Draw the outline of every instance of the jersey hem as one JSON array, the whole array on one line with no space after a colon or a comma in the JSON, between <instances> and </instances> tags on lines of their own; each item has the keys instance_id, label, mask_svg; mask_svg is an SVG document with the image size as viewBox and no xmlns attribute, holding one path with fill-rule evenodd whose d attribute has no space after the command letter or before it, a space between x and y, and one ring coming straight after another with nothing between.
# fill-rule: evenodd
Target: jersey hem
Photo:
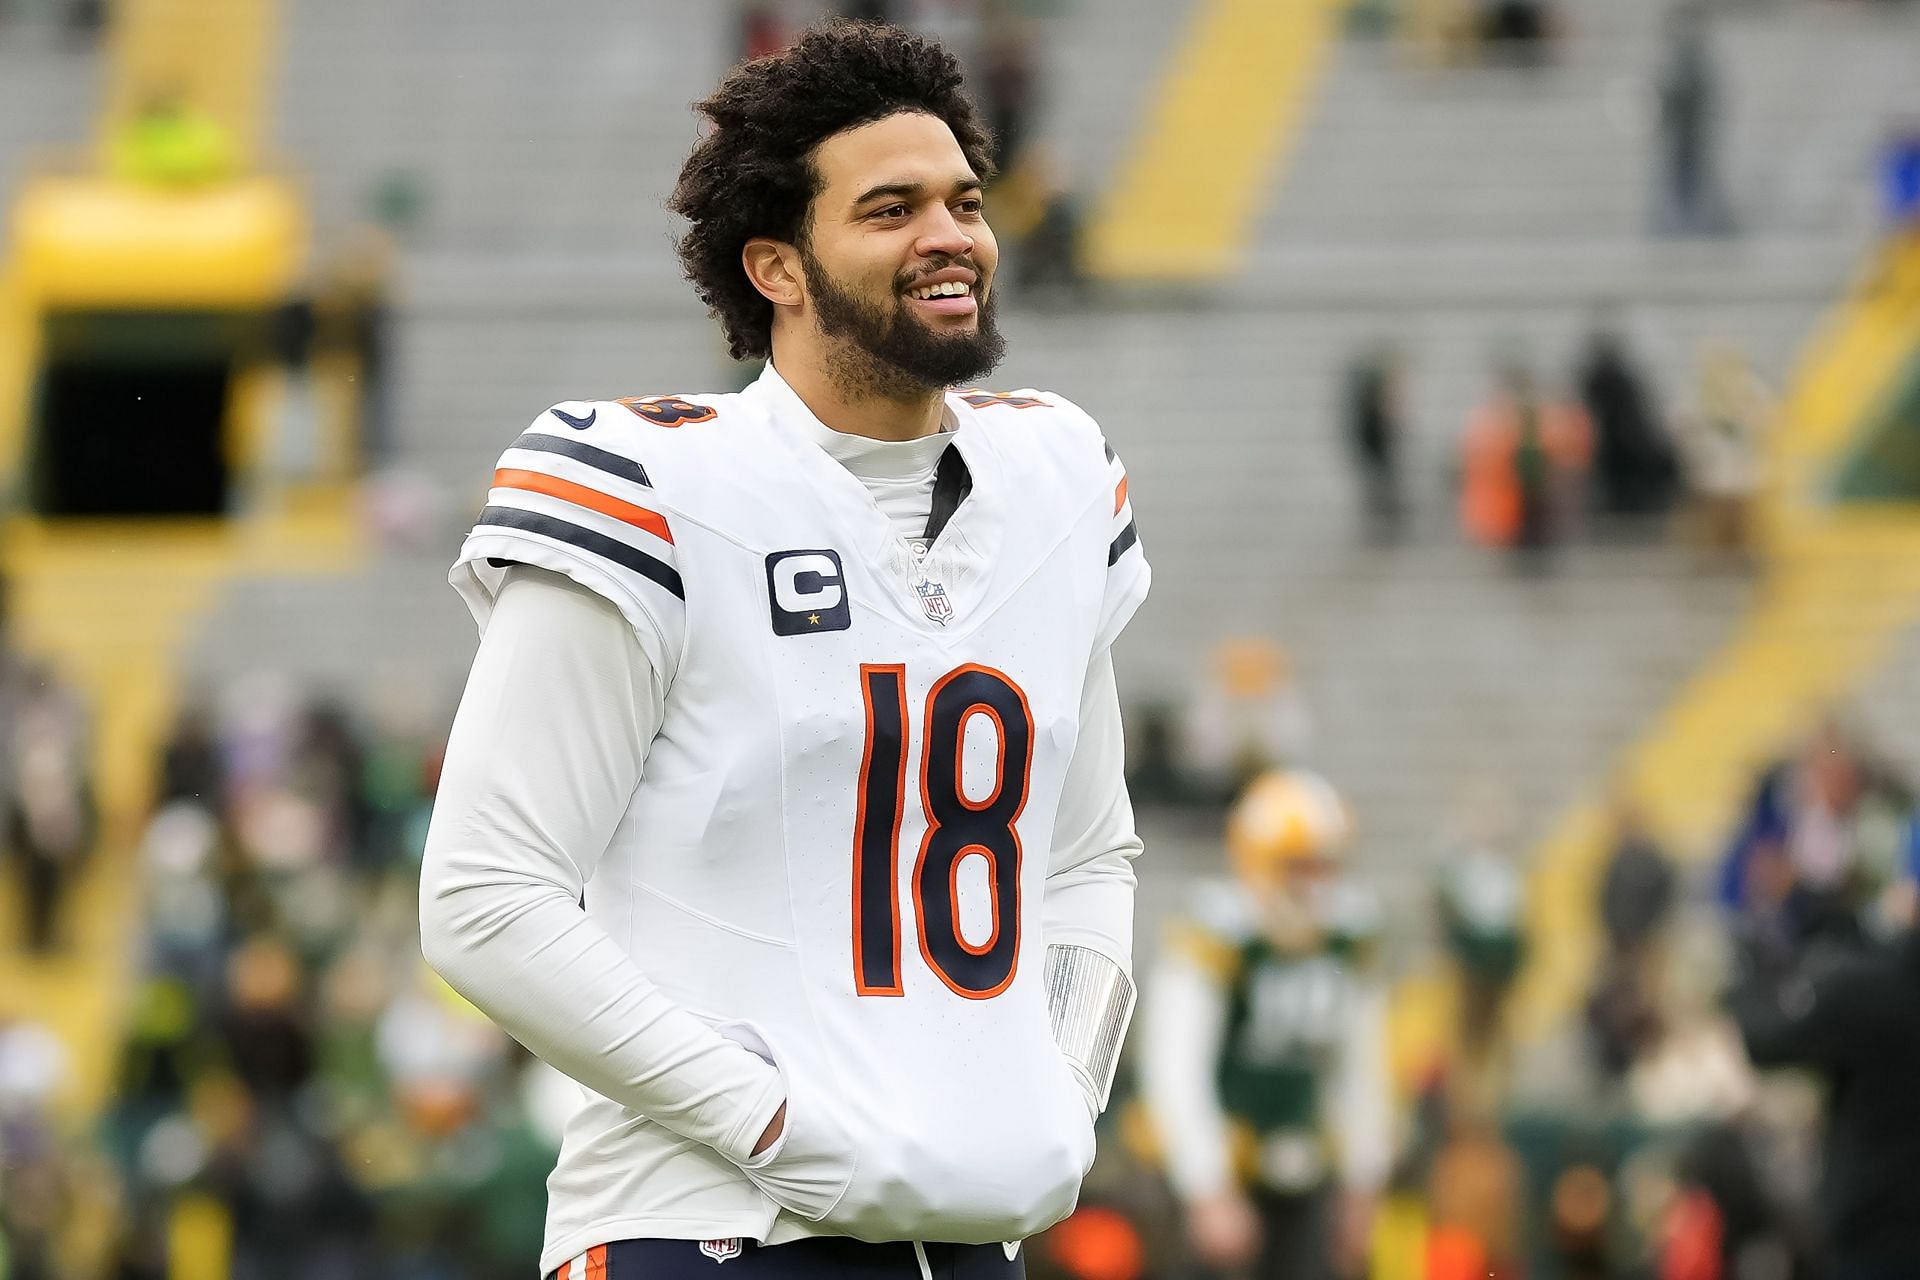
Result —
<instances>
[{"instance_id":1,"label":"jersey hem","mask_svg":"<svg viewBox=\"0 0 1920 1280\"><path fill-rule=\"evenodd\" d=\"M705 1220L674 1217L629 1217L598 1219L549 1242L540 1254L539 1273L543 1277L592 1248L631 1239L711 1240L737 1237L762 1242L772 1227L772 1215L762 1215L754 1218L720 1218Z\"/></svg>"}]
</instances>

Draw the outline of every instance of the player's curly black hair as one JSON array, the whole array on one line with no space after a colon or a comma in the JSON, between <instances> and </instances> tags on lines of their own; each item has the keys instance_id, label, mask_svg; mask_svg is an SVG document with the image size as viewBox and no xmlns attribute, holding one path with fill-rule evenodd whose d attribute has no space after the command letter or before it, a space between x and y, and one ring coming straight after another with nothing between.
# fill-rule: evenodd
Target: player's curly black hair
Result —
<instances>
[{"instance_id":1,"label":"player's curly black hair","mask_svg":"<svg viewBox=\"0 0 1920 1280\"><path fill-rule=\"evenodd\" d=\"M965 90L958 61L940 45L891 26L833 20L808 30L792 48L737 66L708 97L694 106L712 124L684 164L667 206L692 224L676 245L686 275L722 326L736 360L769 355L774 306L749 282L740 259L747 240L761 236L804 244L811 204L821 185L811 158L817 145L834 134L908 110L933 115L949 125L969 165L983 182L992 176L992 142Z\"/></svg>"}]
</instances>

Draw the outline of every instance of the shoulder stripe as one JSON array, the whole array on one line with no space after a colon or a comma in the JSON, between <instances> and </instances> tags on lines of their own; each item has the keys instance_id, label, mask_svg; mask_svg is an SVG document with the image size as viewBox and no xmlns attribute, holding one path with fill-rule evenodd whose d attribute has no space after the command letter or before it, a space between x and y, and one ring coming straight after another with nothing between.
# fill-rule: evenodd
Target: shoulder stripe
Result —
<instances>
[{"instance_id":1,"label":"shoulder stripe","mask_svg":"<svg viewBox=\"0 0 1920 1280\"><path fill-rule=\"evenodd\" d=\"M652 487L647 473L640 464L626 457L573 440L537 432L527 432L515 440L508 448L549 452L570 458L640 486Z\"/></svg>"},{"instance_id":2,"label":"shoulder stripe","mask_svg":"<svg viewBox=\"0 0 1920 1280\"><path fill-rule=\"evenodd\" d=\"M1128 493L1128 480L1123 474L1115 489L1114 506L1113 514L1117 516L1125 506Z\"/></svg>"},{"instance_id":3,"label":"shoulder stripe","mask_svg":"<svg viewBox=\"0 0 1920 1280\"><path fill-rule=\"evenodd\" d=\"M649 509L617 499L586 486L541 472L503 468L495 471L492 487L519 490L553 497L616 519L652 534L671 544L674 540L665 517Z\"/></svg>"},{"instance_id":4,"label":"shoulder stripe","mask_svg":"<svg viewBox=\"0 0 1920 1280\"><path fill-rule=\"evenodd\" d=\"M483 510L476 523L519 530L568 544L616 563L653 581L684 601L685 595L682 577L672 566L632 546L589 529L539 513L510 507L489 506Z\"/></svg>"},{"instance_id":5,"label":"shoulder stripe","mask_svg":"<svg viewBox=\"0 0 1920 1280\"><path fill-rule=\"evenodd\" d=\"M1105 456L1109 462L1115 461L1117 457L1116 452L1110 444L1104 444Z\"/></svg>"},{"instance_id":6,"label":"shoulder stripe","mask_svg":"<svg viewBox=\"0 0 1920 1280\"><path fill-rule=\"evenodd\" d=\"M1121 555L1134 546L1138 540L1135 522L1130 521L1110 545L1108 563L1110 567L1117 562Z\"/></svg>"}]
</instances>

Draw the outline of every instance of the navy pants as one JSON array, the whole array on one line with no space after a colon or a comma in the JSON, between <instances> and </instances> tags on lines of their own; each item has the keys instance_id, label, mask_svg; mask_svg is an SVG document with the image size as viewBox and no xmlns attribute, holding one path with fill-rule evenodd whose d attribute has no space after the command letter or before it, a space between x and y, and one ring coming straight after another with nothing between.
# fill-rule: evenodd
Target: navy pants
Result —
<instances>
[{"instance_id":1,"label":"navy pants","mask_svg":"<svg viewBox=\"0 0 1920 1280\"><path fill-rule=\"evenodd\" d=\"M550 1274L547 1280L828 1280L949 1280L1025 1280L1024 1258L1017 1252L1010 1260L1003 1245L868 1243L841 1237L816 1237L765 1248L750 1240L699 1241L643 1239L616 1242L589 1251L584 1266L579 1259Z\"/></svg>"}]
</instances>

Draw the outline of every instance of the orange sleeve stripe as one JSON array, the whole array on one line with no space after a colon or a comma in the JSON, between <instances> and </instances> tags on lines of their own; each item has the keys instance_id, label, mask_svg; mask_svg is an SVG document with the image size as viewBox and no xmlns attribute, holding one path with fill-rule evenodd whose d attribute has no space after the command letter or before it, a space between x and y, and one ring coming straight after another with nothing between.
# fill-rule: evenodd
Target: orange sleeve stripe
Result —
<instances>
[{"instance_id":1,"label":"orange sleeve stripe","mask_svg":"<svg viewBox=\"0 0 1920 1280\"><path fill-rule=\"evenodd\" d=\"M600 1245L589 1250L587 1257L586 1280L606 1280L608 1246Z\"/></svg>"},{"instance_id":2,"label":"orange sleeve stripe","mask_svg":"<svg viewBox=\"0 0 1920 1280\"><path fill-rule=\"evenodd\" d=\"M549 496L595 511L644 530L671 544L674 540L665 517L649 509L617 499L585 486L540 472L503 468L495 471L492 487L515 489Z\"/></svg>"},{"instance_id":3,"label":"orange sleeve stripe","mask_svg":"<svg viewBox=\"0 0 1920 1280\"><path fill-rule=\"evenodd\" d=\"M1118 515L1125 505L1128 492L1128 481L1124 473L1115 490L1114 514Z\"/></svg>"}]
</instances>

